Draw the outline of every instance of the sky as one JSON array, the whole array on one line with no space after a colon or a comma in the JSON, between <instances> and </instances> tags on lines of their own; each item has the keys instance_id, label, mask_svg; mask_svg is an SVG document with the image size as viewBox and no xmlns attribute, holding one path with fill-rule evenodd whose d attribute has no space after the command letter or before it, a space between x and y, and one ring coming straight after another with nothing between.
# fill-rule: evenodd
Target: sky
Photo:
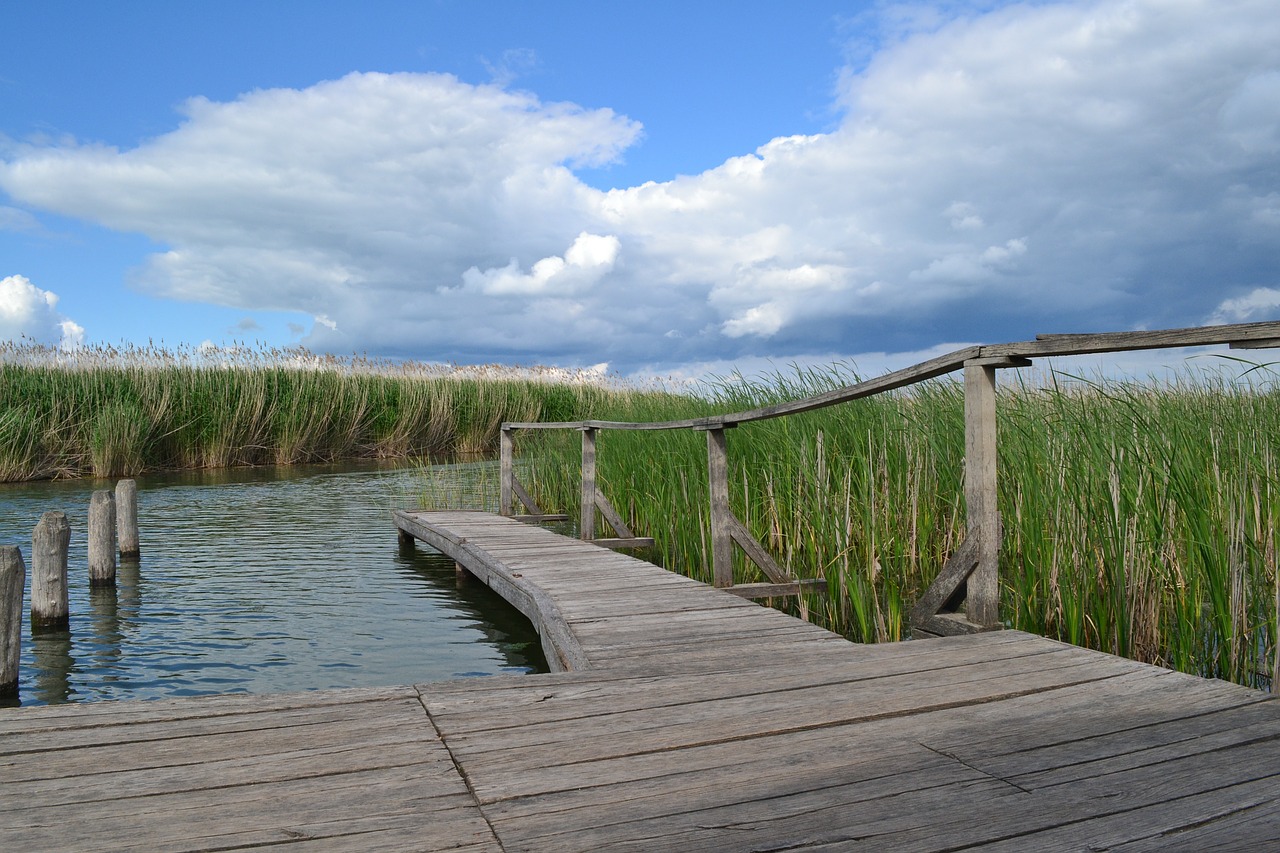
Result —
<instances>
[{"instance_id":1,"label":"sky","mask_svg":"<svg viewBox=\"0 0 1280 853\"><path fill-rule=\"evenodd\" d=\"M1280 319L1280 19L1273 0L1121 0L893 2L475 2L72 2L0 2L0 310L0 338L75 344L254 345L438 362L546 365L675 378L836 360L871 374L969 344L1026 340L1039 333L1133 330Z\"/></svg>"}]
</instances>

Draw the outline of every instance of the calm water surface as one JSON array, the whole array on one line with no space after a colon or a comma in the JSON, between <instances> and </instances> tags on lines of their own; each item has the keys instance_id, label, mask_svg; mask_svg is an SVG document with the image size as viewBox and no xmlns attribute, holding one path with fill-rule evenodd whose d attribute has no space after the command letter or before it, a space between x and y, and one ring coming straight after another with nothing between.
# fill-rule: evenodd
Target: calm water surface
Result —
<instances>
[{"instance_id":1,"label":"calm water surface","mask_svg":"<svg viewBox=\"0 0 1280 853\"><path fill-rule=\"evenodd\" d=\"M452 561L422 546L400 547L389 511L418 506L422 475L416 470L305 468L270 468L137 478L142 560L120 563L115 590L88 590L86 514L92 489L113 487L115 482L75 481L0 486L0 542L20 545L28 567L27 609L29 602L31 532L45 510L62 509L73 529L70 555L71 631L32 637L28 623L24 631L19 689L21 705L239 692L256 693L409 683L497 673L547 671L538 640L528 621L480 582L458 585Z\"/></svg>"}]
</instances>

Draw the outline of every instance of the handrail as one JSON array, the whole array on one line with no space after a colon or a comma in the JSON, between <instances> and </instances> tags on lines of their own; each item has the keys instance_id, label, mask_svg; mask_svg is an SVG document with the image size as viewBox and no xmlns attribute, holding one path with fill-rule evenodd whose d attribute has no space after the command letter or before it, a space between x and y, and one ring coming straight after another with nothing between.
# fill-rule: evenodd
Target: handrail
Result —
<instances>
[{"instance_id":1,"label":"handrail","mask_svg":"<svg viewBox=\"0 0 1280 853\"><path fill-rule=\"evenodd\" d=\"M582 491L580 536L614 548L651 545L654 540L635 538L596 483L596 431L605 429L632 430L694 429L706 431L711 521L711 562L714 585L750 597L798 594L822 579L801 580L790 576L756 540L730 509L724 431L741 424L816 410L898 389L964 369L966 537L910 612L912 632L926 637L1000 628L998 568L1002 530L997 504L996 370L1030 365L1032 358L1230 343L1233 348L1280 348L1280 322L1266 322L1151 331L1039 335L1034 341L970 346L884 375L806 398L733 413L662 422L636 423L591 420L547 423L502 423L500 513L511 516L513 494L533 513L527 520L546 518L516 481L512 461L512 432L517 429L574 429L582 432ZM772 584L733 584L732 551L736 543L770 580ZM600 512L615 529L619 539L595 539L595 513Z\"/></svg>"},{"instance_id":2,"label":"handrail","mask_svg":"<svg viewBox=\"0 0 1280 853\"><path fill-rule=\"evenodd\" d=\"M1031 341L971 346L884 375L810 397L735 413L671 421L639 423L590 420L566 422L504 422L501 429L610 429L629 430L714 429L811 411L894 390L954 372L969 363L987 359L1021 359L1219 344L1280 344L1280 322L1268 322L1162 330L1083 334L1044 334Z\"/></svg>"}]
</instances>

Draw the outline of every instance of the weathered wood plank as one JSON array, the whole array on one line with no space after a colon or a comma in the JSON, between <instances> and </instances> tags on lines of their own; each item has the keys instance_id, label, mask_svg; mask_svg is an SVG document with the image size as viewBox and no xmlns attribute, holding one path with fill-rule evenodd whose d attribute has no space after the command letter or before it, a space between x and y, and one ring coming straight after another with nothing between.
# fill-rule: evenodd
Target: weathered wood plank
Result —
<instances>
[{"instance_id":1,"label":"weathered wood plank","mask_svg":"<svg viewBox=\"0 0 1280 853\"><path fill-rule=\"evenodd\" d=\"M966 579L965 613L968 621L978 626L989 627L999 626L999 559L1001 531L997 502L996 367L968 364L964 371L965 404L965 472L964 491L967 514L967 535L977 535L976 565Z\"/></svg>"},{"instance_id":2,"label":"weathered wood plank","mask_svg":"<svg viewBox=\"0 0 1280 853\"><path fill-rule=\"evenodd\" d=\"M635 549L650 548L654 546L655 540L651 537L626 537L600 538L591 539L591 543L609 549Z\"/></svg>"},{"instance_id":3,"label":"weathered wood plank","mask_svg":"<svg viewBox=\"0 0 1280 853\"><path fill-rule=\"evenodd\" d=\"M828 589L828 582L822 578L804 579L781 583L755 583L739 584L726 588L725 592L744 598L751 599L793 596L805 593L825 593Z\"/></svg>"},{"instance_id":4,"label":"weathered wood plank","mask_svg":"<svg viewBox=\"0 0 1280 853\"><path fill-rule=\"evenodd\" d=\"M597 507L595 497L598 490L596 480L596 429L586 428L582 430L581 445L581 469L579 539L590 540L595 537L595 516Z\"/></svg>"},{"instance_id":5,"label":"weathered wood plank","mask_svg":"<svg viewBox=\"0 0 1280 853\"><path fill-rule=\"evenodd\" d=\"M731 524L732 514L729 502L725 429L719 428L706 430L710 503L711 553L713 585L718 588L733 586L733 541Z\"/></svg>"}]
</instances>

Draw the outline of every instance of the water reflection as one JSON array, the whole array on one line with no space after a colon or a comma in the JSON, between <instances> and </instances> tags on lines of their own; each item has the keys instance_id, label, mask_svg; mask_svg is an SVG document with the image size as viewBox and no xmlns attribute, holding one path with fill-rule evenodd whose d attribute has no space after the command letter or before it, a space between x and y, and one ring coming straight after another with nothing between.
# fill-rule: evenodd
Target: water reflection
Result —
<instances>
[{"instance_id":1,"label":"water reflection","mask_svg":"<svg viewBox=\"0 0 1280 853\"><path fill-rule=\"evenodd\" d=\"M89 493L102 482L27 484L0 488L0 541L29 541L31 528L46 509L63 508L72 524L70 631L60 635L25 638L20 686L22 704L228 692L254 692L411 683L482 673L546 671L539 641L526 620L482 583L458 587L452 561L419 545L399 543L389 509L417 504L419 476L415 471L311 469L258 470L185 474L139 480L139 516L144 557L119 563L116 588L88 589L84 533Z\"/></svg>"},{"instance_id":2,"label":"water reflection","mask_svg":"<svg viewBox=\"0 0 1280 853\"><path fill-rule=\"evenodd\" d=\"M38 704L54 704L66 701L71 694L70 677L75 661L71 654L72 644L70 630L40 631L32 640L32 655L35 663L34 698Z\"/></svg>"}]
</instances>

